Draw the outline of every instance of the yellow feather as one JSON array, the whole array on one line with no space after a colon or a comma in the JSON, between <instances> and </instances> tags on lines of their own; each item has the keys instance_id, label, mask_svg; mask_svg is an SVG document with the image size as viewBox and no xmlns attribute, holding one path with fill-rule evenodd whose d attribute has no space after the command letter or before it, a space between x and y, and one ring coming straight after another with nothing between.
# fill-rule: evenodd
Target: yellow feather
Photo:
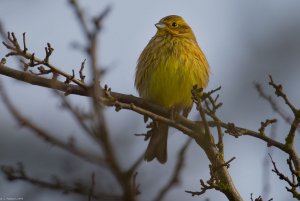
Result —
<instances>
[{"instance_id":1,"label":"yellow feather","mask_svg":"<svg viewBox=\"0 0 300 201\"><path fill-rule=\"evenodd\" d=\"M204 88L207 84L209 79L209 65L203 53L198 45L195 37L191 29L180 16L171 15L161 19L160 22L156 24L158 31L148 44L141 54L138 61L136 72L135 85L141 97L167 108L176 108L177 111L188 111L192 106L192 97L191 90L194 85ZM154 121L151 132L151 138L145 154L145 160L150 161L157 157L158 162L165 163L167 160L167 146L168 126L163 123Z\"/></svg>"},{"instance_id":2,"label":"yellow feather","mask_svg":"<svg viewBox=\"0 0 300 201\"><path fill-rule=\"evenodd\" d=\"M183 109L192 106L191 90L194 85L198 85L200 87L206 87L209 77L209 67L206 59L199 47L191 29L189 35L171 35L166 32L162 34L159 29L157 34L152 38L147 46L142 53L138 61L135 84L141 97L149 100L155 103L168 108L174 107Z\"/></svg>"}]
</instances>

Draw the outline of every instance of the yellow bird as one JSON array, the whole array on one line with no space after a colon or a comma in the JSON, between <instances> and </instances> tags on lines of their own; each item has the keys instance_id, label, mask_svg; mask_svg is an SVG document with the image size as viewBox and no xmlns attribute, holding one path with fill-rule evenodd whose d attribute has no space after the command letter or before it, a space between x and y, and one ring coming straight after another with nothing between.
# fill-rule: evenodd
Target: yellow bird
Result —
<instances>
[{"instance_id":1,"label":"yellow bird","mask_svg":"<svg viewBox=\"0 0 300 201\"><path fill-rule=\"evenodd\" d=\"M171 15L163 18L156 24L157 30L156 34L152 38L139 57L136 69L135 86L141 97L166 108L181 112L187 116L193 105L191 91L194 85L204 88L207 86L209 79L209 66L205 56L198 45L196 38L190 26L184 21L182 17L175 15ZM167 148L168 126L160 122L155 122L151 132L151 137L144 158L147 161L152 161L155 157L161 163L167 162Z\"/></svg>"}]
</instances>

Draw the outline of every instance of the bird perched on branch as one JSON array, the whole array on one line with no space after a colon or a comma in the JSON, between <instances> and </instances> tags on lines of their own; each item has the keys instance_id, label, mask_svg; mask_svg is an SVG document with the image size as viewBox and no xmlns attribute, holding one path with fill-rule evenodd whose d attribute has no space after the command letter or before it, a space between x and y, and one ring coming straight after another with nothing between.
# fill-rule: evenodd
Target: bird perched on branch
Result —
<instances>
[{"instance_id":1,"label":"bird perched on branch","mask_svg":"<svg viewBox=\"0 0 300 201\"><path fill-rule=\"evenodd\" d=\"M171 15L163 18L156 24L157 32L145 48L139 57L136 69L135 85L141 97L152 102L171 110L182 112L186 117L193 106L191 90L196 85L204 89L207 85L209 80L209 66L205 56L198 45L196 38L190 26L184 21L182 17L175 15ZM167 162L167 147L168 125L154 120L151 132L151 137L144 158L147 161L152 161L155 157L161 163Z\"/></svg>"}]
</instances>

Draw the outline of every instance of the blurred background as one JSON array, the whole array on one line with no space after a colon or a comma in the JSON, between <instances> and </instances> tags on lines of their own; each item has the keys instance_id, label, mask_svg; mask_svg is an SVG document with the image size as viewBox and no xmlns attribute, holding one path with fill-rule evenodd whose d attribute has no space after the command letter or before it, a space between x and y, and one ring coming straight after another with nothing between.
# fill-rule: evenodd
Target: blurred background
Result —
<instances>
[{"instance_id":1,"label":"blurred background","mask_svg":"<svg viewBox=\"0 0 300 201\"><path fill-rule=\"evenodd\" d=\"M111 87L113 91L129 94L137 95L134 85L134 75L137 58L150 39L156 33L155 23L164 16L172 14L181 15L192 27L202 49L206 55L211 67L211 76L208 91L221 85L220 100L224 105L219 111L219 116L226 122L233 122L237 125L256 130L260 127L260 122L268 118L278 118L266 101L259 97L253 83L260 82L268 93L273 94L273 90L268 85L268 75L271 74L276 82L281 83L292 102L299 107L300 65L300 2L291 0L240 1L191 0L187 2L178 0L168 1L148 1L130 0L126 1L108 0L79 1L88 16L93 16L99 13L109 4L113 8L105 20L100 37L99 59L102 68L107 70L102 82ZM84 44L84 38L74 13L67 0L30 0L24 1L0 0L0 19L7 31L15 32L20 39L26 31L28 51L35 52L38 57L44 58L44 47L48 41L55 50L50 61L64 71L71 73L72 69L79 69L81 63L87 56L79 50L74 48L74 44ZM105 177L105 172L39 139L28 130L19 126L9 113L2 102L0 102L0 165L13 165L22 161L28 174L34 177L50 180L52 175L59 175L72 182L80 180L89 182L91 173L95 171L97 179ZM225 135L225 156L227 160L235 156L236 160L231 163L230 172L239 191L245 200L250 200L250 193L255 197L262 195L264 199L285 200L292 200L292 196L285 189L285 183L279 180L275 174L271 172L271 166L268 157L266 162L267 153L271 153L281 170L286 171L287 167L285 163L287 156L276 149L266 148L266 144L256 139L248 137L233 138ZM0 79L13 102L23 114L46 130L63 139L73 136L80 147L98 152L98 147L82 131L68 112L61 109L59 99L51 90L22 83L0 75ZM117 113L112 107L105 110L111 136L120 158L125 168L144 152L148 143L133 134L146 132L142 116L123 110ZM222 194L211 190L201 197L192 197L183 190L199 190L199 182L201 178L205 180L209 179L208 160L201 149L193 142L188 151L186 164L180 185L169 193L166 200L227 200ZM140 200L150 200L168 180L180 146L187 138L174 129L170 129L169 142L169 162L163 166L156 162L144 163L139 167L137 180L141 191ZM24 182L9 182L0 173L0 197L22 197L26 200L87 200L83 197L65 195L60 192L39 189ZM276 139L283 140L289 126L279 118L276 129ZM73 103L84 110L89 108L89 101L86 97L68 96ZM114 187L114 181L98 179L96 187L106 190L119 190ZM7 52L4 46L0 46L0 58L4 57ZM19 68L13 58L9 58L7 64ZM287 112L291 113L281 100L276 99ZM198 114L194 110L189 118L196 119ZM300 141L298 133L296 143ZM299 142L296 148L300 152Z\"/></svg>"}]
</instances>

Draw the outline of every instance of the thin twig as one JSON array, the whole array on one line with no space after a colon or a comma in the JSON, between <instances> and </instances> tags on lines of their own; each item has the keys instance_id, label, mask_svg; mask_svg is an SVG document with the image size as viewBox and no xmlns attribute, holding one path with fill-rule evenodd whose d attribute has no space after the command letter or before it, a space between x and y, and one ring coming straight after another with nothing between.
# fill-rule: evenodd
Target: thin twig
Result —
<instances>
[{"instance_id":1,"label":"thin twig","mask_svg":"<svg viewBox=\"0 0 300 201\"><path fill-rule=\"evenodd\" d=\"M295 115L296 116L299 111L300 110L297 110L295 106L291 103L287 96L283 91L283 89L282 85L278 84L276 84L273 80L273 79L271 75L269 75L269 80L270 78L269 85L271 85L275 90L275 94L283 99L284 101L289 107L293 112Z\"/></svg>"},{"instance_id":2,"label":"thin twig","mask_svg":"<svg viewBox=\"0 0 300 201\"><path fill-rule=\"evenodd\" d=\"M61 75L67 79L71 80L73 82L83 88L87 88L87 86L79 80L74 77L76 76L73 76L61 70L57 67L53 65L49 62L49 59L52 54L54 49L52 48L50 43L47 43L47 45L45 48L46 55L44 59L40 59L36 57L34 53L30 53L27 51L25 34L23 36L23 40L24 48L26 48L26 51L21 49L18 41L17 38L13 32L12 33L8 32L8 36L7 37L10 43L4 42L3 43L6 47L8 49L12 51L7 54L6 53L6 57L13 56L20 56L25 59L29 60L29 63L25 65L25 70L28 66L35 67L33 66L43 65L47 67L54 73Z\"/></svg>"},{"instance_id":3,"label":"thin twig","mask_svg":"<svg viewBox=\"0 0 300 201\"><path fill-rule=\"evenodd\" d=\"M216 190L218 189L218 185L216 183L215 178L211 177L206 183L201 179L200 180L200 184L201 188L200 186L201 191L186 191L188 190L184 191L189 194L191 194L191 196L199 196L204 194L207 190L216 189Z\"/></svg>"},{"instance_id":4,"label":"thin twig","mask_svg":"<svg viewBox=\"0 0 300 201\"><path fill-rule=\"evenodd\" d=\"M273 169L274 168L272 171L277 174L280 180L283 180L287 182L290 186L296 188L294 187L298 187L298 184L296 184L292 181L286 176L278 170L277 166L273 159L271 155L269 154L270 159L273 165Z\"/></svg>"},{"instance_id":5,"label":"thin twig","mask_svg":"<svg viewBox=\"0 0 300 201\"><path fill-rule=\"evenodd\" d=\"M264 134L265 132L266 127L272 124L277 122L277 120L275 119L267 119L263 122L261 122L261 127L258 129L259 133Z\"/></svg>"},{"instance_id":6,"label":"thin twig","mask_svg":"<svg viewBox=\"0 0 300 201\"><path fill-rule=\"evenodd\" d=\"M261 85L259 83L255 83L254 85L260 96L261 97L267 101L270 105L274 112L275 112L281 116L281 117L286 123L290 124L292 121L291 117L287 114L286 113L277 103L272 97L271 95L267 95L263 90Z\"/></svg>"}]
</instances>

